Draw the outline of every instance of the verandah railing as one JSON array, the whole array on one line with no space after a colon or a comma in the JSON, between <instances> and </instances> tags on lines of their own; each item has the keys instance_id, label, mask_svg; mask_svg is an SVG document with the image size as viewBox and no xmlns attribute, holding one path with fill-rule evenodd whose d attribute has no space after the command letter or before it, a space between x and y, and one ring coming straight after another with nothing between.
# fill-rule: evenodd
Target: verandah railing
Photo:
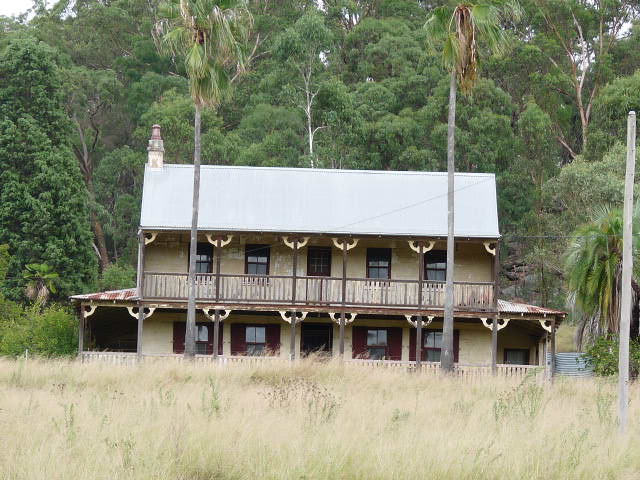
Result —
<instances>
[{"instance_id":1,"label":"verandah railing","mask_svg":"<svg viewBox=\"0 0 640 480\"><path fill-rule=\"evenodd\" d=\"M272 275L266 276L221 274L218 301L235 304L273 304L292 305L293 276ZM418 307L418 280L378 280L358 278L346 278L346 306L395 307ZM342 278L332 277L298 276L296 280L296 305L340 306L342 302ZM184 273L145 272L143 295L144 299L186 300L188 295L188 275ZM482 310L489 310L493 308L494 285L490 282L454 282L454 307ZM422 294L422 306L427 307L442 308L444 304L445 283L438 281L423 281ZM216 274L196 274L196 298L201 301L216 300Z\"/></svg>"}]
</instances>

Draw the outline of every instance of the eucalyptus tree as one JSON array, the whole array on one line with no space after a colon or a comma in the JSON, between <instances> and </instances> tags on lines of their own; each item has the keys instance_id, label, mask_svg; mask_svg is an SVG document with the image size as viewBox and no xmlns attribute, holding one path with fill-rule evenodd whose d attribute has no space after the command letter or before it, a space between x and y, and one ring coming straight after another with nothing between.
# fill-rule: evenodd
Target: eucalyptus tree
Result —
<instances>
[{"instance_id":1,"label":"eucalyptus tree","mask_svg":"<svg viewBox=\"0 0 640 480\"><path fill-rule=\"evenodd\" d=\"M520 16L520 6L514 1L488 0L482 3L463 2L453 6L444 6L434 9L425 24L428 44L432 47L439 43L442 49L441 56L444 66L450 73L447 144L448 200L448 222L446 278L441 367L443 371L452 371L454 366L453 345L454 259L454 196L456 97L458 85L464 94L470 94L477 81L480 50L478 43L480 40L488 50L499 53L506 47L507 32L503 27L504 21Z\"/></svg>"},{"instance_id":2,"label":"eucalyptus tree","mask_svg":"<svg viewBox=\"0 0 640 480\"><path fill-rule=\"evenodd\" d=\"M201 113L203 108L209 107L216 108L229 93L232 79L244 71L247 55L246 48L252 17L245 0L167 0L159 6L159 19L156 25L156 34L161 51L169 52L175 58L181 59L190 84L190 93L195 105L194 134L194 177L188 282L189 288L185 342L185 356L191 357L195 356L195 307L197 234L199 202L201 153Z\"/></svg>"},{"instance_id":3,"label":"eucalyptus tree","mask_svg":"<svg viewBox=\"0 0 640 480\"><path fill-rule=\"evenodd\" d=\"M565 270L570 302L579 314L579 322L575 338L579 349L585 341L593 341L599 336L611 333L618 334L620 329L620 309L622 278L622 247L623 219L621 210L602 207L594 213L592 221L577 228L573 235L566 254ZM636 282L632 279L632 317L631 327L635 337L638 333L638 296L640 289ZM640 222L640 208L637 204L633 214L633 252L635 257L637 249L637 238Z\"/></svg>"}]
</instances>

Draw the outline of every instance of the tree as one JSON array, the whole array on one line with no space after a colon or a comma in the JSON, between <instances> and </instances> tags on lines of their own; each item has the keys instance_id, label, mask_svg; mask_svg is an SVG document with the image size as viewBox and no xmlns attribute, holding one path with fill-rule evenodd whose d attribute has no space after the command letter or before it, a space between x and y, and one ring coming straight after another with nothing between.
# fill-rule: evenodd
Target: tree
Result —
<instances>
[{"instance_id":1,"label":"tree","mask_svg":"<svg viewBox=\"0 0 640 480\"><path fill-rule=\"evenodd\" d=\"M464 3L453 7L444 6L435 9L425 24L430 43L442 42L442 63L450 73L448 130L447 135L448 208L447 264L441 366L444 372L453 371L453 305L454 299L453 280L454 272L454 197L455 147L456 93L459 84L463 93L469 94L477 81L477 73L479 58L479 49L476 37L486 43L487 48L495 52L500 52L505 46L505 31L500 23L507 18L519 16L519 7L516 3L508 1L496 1L483 4Z\"/></svg>"},{"instance_id":2,"label":"tree","mask_svg":"<svg viewBox=\"0 0 640 480\"><path fill-rule=\"evenodd\" d=\"M310 160L310 165L312 169L316 164L314 156L314 137L319 130L328 127L324 124L318 124L318 120L314 114L314 104L320 88L317 76L325 69L326 58L333 43L333 35L325 24L322 16L317 12L304 14L292 27L288 29L279 37L275 47L276 56L284 61L289 62L299 75L301 80L300 88L302 95L300 105L305 115L308 144L308 153ZM299 97L294 93L293 97Z\"/></svg>"},{"instance_id":3,"label":"tree","mask_svg":"<svg viewBox=\"0 0 640 480\"><path fill-rule=\"evenodd\" d=\"M35 263L47 264L60 276L58 295L64 296L83 289L94 280L96 272L96 258L93 251L86 192L77 163L70 149L70 126L64 110L62 84L59 69L54 60L57 54L48 46L29 38L13 39L0 56L0 191L0 243L9 244L11 257L6 289L11 298L23 297L25 282L22 276L25 265Z\"/></svg>"},{"instance_id":4,"label":"tree","mask_svg":"<svg viewBox=\"0 0 640 480\"><path fill-rule=\"evenodd\" d=\"M25 270L23 276L27 282L25 293L30 300L45 304L48 300L51 293L57 293L56 283L59 279L59 275L51 269L51 267L45 264L32 263L25 266Z\"/></svg>"},{"instance_id":5,"label":"tree","mask_svg":"<svg viewBox=\"0 0 640 480\"><path fill-rule=\"evenodd\" d=\"M607 334L618 334L620 329L620 309L622 274L622 244L623 222L621 210L602 207L596 213L591 222L579 227L574 233L567 251L565 267L569 299L579 314L579 327L577 331L577 344L580 349L584 341L591 343L600 336ZM636 282L632 279L632 310L631 337L638 336L638 300L640 289ZM635 256L640 222L640 204L637 204L633 214L633 251Z\"/></svg>"},{"instance_id":6,"label":"tree","mask_svg":"<svg viewBox=\"0 0 640 480\"><path fill-rule=\"evenodd\" d=\"M252 18L244 0L168 0L161 5L159 12L160 19L156 25L161 48L175 56L183 59L183 65L189 79L191 95L195 105L194 138L194 176L192 218L190 237L189 293L185 342L185 356L191 357L195 356L195 319L196 259L201 157L201 110L206 107L216 107L229 92L233 70L239 75L244 70L246 55L245 49Z\"/></svg>"}]
</instances>

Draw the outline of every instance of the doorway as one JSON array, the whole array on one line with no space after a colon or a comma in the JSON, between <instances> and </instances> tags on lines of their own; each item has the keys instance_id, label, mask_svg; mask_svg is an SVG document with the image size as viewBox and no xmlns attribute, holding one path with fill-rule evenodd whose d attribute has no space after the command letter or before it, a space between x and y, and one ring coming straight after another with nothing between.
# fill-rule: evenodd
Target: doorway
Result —
<instances>
[{"instance_id":1,"label":"doorway","mask_svg":"<svg viewBox=\"0 0 640 480\"><path fill-rule=\"evenodd\" d=\"M330 355L332 350L332 346L333 328L332 324L322 324L304 323L303 321L301 331L301 355L304 356L314 353L324 355Z\"/></svg>"}]
</instances>

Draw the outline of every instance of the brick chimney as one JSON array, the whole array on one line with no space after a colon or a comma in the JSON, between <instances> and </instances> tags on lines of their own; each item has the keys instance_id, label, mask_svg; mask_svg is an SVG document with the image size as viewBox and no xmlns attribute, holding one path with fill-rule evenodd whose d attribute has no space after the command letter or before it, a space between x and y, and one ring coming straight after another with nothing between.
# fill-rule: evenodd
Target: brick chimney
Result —
<instances>
[{"instance_id":1,"label":"brick chimney","mask_svg":"<svg viewBox=\"0 0 640 480\"><path fill-rule=\"evenodd\" d=\"M148 165L152 168L163 168L164 158L164 150L163 141L161 135L161 129L160 125L152 125L152 132L148 147Z\"/></svg>"}]
</instances>

